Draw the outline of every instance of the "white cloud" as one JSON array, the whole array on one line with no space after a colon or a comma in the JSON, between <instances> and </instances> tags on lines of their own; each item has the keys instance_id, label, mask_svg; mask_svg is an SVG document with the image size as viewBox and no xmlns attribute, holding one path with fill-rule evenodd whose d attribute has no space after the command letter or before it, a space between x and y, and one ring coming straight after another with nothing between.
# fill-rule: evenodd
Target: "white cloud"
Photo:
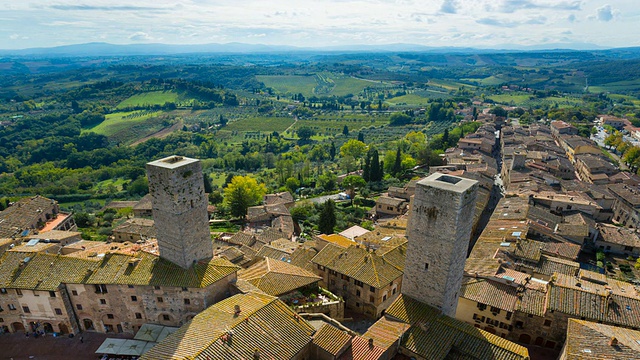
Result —
<instances>
[{"instance_id":1,"label":"white cloud","mask_svg":"<svg viewBox=\"0 0 640 360\"><path fill-rule=\"evenodd\" d=\"M154 40L150 35L144 32L139 31L132 34L127 38L135 42L144 42Z\"/></svg>"},{"instance_id":2,"label":"white cloud","mask_svg":"<svg viewBox=\"0 0 640 360\"><path fill-rule=\"evenodd\" d=\"M440 12L448 14L456 14L457 12L457 1L455 0L444 0L440 8Z\"/></svg>"},{"instance_id":3,"label":"white cloud","mask_svg":"<svg viewBox=\"0 0 640 360\"><path fill-rule=\"evenodd\" d=\"M596 10L596 18L600 21L607 22L613 19L614 17L614 13L611 6L607 4Z\"/></svg>"}]
</instances>

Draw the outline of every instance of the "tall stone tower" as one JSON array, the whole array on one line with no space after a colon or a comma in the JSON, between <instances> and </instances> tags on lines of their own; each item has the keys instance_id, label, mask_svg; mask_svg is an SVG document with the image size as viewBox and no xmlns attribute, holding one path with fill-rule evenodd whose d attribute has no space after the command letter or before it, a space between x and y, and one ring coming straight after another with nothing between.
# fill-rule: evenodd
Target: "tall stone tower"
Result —
<instances>
[{"instance_id":1,"label":"tall stone tower","mask_svg":"<svg viewBox=\"0 0 640 360\"><path fill-rule=\"evenodd\" d=\"M477 188L477 181L439 173L435 173L417 183L415 195L412 201L407 230L408 242L407 253L402 286L402 293L439 309L446 315L454 318L457 305L472 226Z\"/></svg>"},{"instance_id":2,"label":"tall stone tower","mask_svg":"<svg viewBox=\"0 0 640 360\"><path fill-rule=\"evenodd\" d=\"M198 260L213 257L213 247L208 223L207 200L204 190L204 183L200 160L177 156L171 156L148 163L146 166L152 203L153 216L156 228L160 256L184 268L189 268Z\"/></svg>"}]
</instances>

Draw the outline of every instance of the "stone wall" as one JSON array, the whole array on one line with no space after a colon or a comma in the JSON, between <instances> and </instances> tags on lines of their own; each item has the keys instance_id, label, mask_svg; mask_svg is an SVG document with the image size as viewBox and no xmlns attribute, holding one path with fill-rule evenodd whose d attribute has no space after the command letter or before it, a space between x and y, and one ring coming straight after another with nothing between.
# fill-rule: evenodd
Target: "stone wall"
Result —
<instances>
[{"instance_id":1,"label":"stone wall","mask_svg":"<svg viewBox=\"0 0 640 360\"><path fill-rule=\"evenodd\" d=\"M412 204L407 229L408 245L404 273L402 293L439 309L447 316L454 317L458 301L458 293L461 285L465 261L471 233L477 189L477 181L436 173L417 183L416 191Z\"/></svg>"},{"instance_id":2,"label":"stone wall","mask_svg":"<svg viewBox=\"0 0 640 360\"><path fill-rule=\"evenodd\" d=\"M173 156L146 164L149 183L149 190L152 200L153 215L157 232L158 244L160 256L184 268L190 268L195 261L212 257L213 249L208 222L209 218L207 211L208 200L204 191L204 184L201 165L198 160Z\"/></svg>"}]
</instances>

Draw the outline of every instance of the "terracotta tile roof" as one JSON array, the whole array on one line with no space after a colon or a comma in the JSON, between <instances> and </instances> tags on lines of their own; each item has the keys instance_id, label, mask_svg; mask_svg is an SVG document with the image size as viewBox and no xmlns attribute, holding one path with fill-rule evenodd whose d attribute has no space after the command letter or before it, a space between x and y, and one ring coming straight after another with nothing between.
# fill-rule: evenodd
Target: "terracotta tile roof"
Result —
<instances>
[{"instance_id":1,"label":"terracotta tile roof","mask_svg":"<svg viewBox=\"0 0 640 360\"><path fill-rule=\"evenodd\" d=\"M232 244L239 245L252 246L255 242L255 235L240 231L232 236L227 241Z\"/></svg>"},{"instance_id":2,"label":"terracotta tile roof","mask_svg":"<svg viewBox=\"0 0 640 360\"><path fill-rule=\"evenodd\" d=\"M236 272L240 268L225 259L217 258L200 262L190 269L184 269L157 256L141 252L135 257L118 254L107 254L103 257L83 258L68 256L37 253L30 253L8 252L0 260L0 287L31 289L54 290L62 283L109 284L168 286L198 288L208 286ZM28 261L22 265L20 264L28 257Z\"/></svg>"},{"instance_id":3,"label":"terracotta tile roof","mask_svg":"<svg viewBox=\"0 0 640 360\"><path fill-rule=\"evenodd\" d=\"M540 260L541 252L541 248L543 247L543 243L535 241L529 240L520 240L513 244L508 250L512 255L519 259L532 262L537 262Z\"/></svg>"},{"instance_id":4,"label":"terracotta tile roof","mask_svg":"<svg viewBox=\"0 0 640 360\"><path fill-rule=\"evenodd\" d=\"M134 210L147 210L151 211L152 209L152 198L150 194L147 194L138 201L133 207Z\"/></svg>"},{"instance_id":5,"label":"terracotta tile roof","mask_svg":"<svg viewBox=\"0 0 640 360\"><path fill-rule=\"evenodd\" d=\"M186 324L143 355L141 359L209 359L224 360L251 359L257 348L262 359L292 359L309 344L314 329L307 321L301 318L282 302L275 297L254 293L236 295L215 304L194 317L192 321ZM240 313L236 314L234 308L237 304L240 308Z\"/></svg>"},{"instance_id":6,"label":"terracotta tile roof","mask_svg":"<svg viewBox=\"0 0 640 360\"><path fill-rule=\"evenodd\" d=\"M314 271L314 266L311 261L317 254L317 250L313 248L300 247L294 251L291 255L291 264L298 266L312 272Z\"/></svg>"},{"instance_id":7,"label":"terracotta tile roof","mask_svg":"<svg viewBox=\"0 0 640 360\"><path fill-rule=\"evenodd\" d=\"M352 240L357 237L365 234L369 232L371 232L370 231L359 226L355 225L339 233L341 235Z\"/></svg>"},{"instance_id":8,"label":"terracotta tile roof","mask_svg":"<svg viewBox=\"0 0 640 360\"><path fill-rule=\"evenodd\" d=\"M370 346L368 340L365 339L359 336L355 336L351 341L351 345L337 360L376 360L381 358L384 354L384 350L376 345Z\"/></svg>"},{"instance_id":9,"label":"terracotta tile roof","mask_svg":"<svg viewBox=\"0 0 640 360\"><path fill-rule=\"evenodd\" d=\"M531 275L521 272L506 268L501 267L495 275L494 277L508 280L520 285L524 285L528 282L531 277Z\"/></svg>"},{"instance_id":10,"label":"terracotta tile roof","mask_svg":"<svg viewBox=\"0 0 640 360\"><path fill-rule=\"evenodd\" d=\"M569 319L568 323L566 344L563 353L566 357L563 358L569 360L588 359L636 359L640 358L640 331L633 330L581 320ZM617 340L617 345L613 346L609 343L613 337Z\"/></svg>"},{"instance_id":11,"label":"terracotta tile roof","mask_svg":"<svg viewBox=\"0 0 640 360\"><path fill-rule=\"evenodd\" d=\"M301 246L301 244L295 241L292 241L288 239L282 238L280 238L269 243L269 245L275 248L280 249L288 253L293 253L297 248Z\"/></svg>"},{"instance_id":12,"label":"terracotta tile roof","mask_svg":"<svg viewBox=\"0 0 640 360\"><path fill-rule=\"evenodd\" d=\"M337 234L321 234L317 237L325 241L343 248L347 248L351 246L357 244L354 241L344 236Z\"/></svg>"},{"instance_id":13,"label":"terracotta tile roof","mask_svg":"<svg viewBox=\"0 0 640 360\"><path fill-rule=\"evenodd\" d=\"M543 317L545 313L546 293L543 291L527 287L521 292L521 296L518 301L516 306L516 310L524 313L538 316Z\"/></svg>"},{"instance_id":14,"label":"terracotta tile roof","mask_svg":"<svg viewBox=\"0 0 640 360\"><path fill-rule=\"evenodd\" d=\"M40 232L36 235L31 235L27 237L30 239L41 239L60 240L62 241L76 238L79 239L81 238L81 233L76 231L48 230L50 231Z\"/></svg>"},{"instance_id":15,"label":"terracotta tile roof","mask_svg":"<svg viewBox=\"0 0 640 360\"><path fill-rule=\"evenodd\" d=\"M597 241L601 241L609 243L621 245L623 246L640 247L640 237L637 232L633 229L628 229L606 224L598 224L597 226L599 233Z\"/></svg>"},{"instance_id":16,"label":"terracotta tile roof","mask_svg":"<svg viewBox=\"0 0 640 360\"><path fill-rule=\"evenodd\" d=\"M373 339L375 345L380 347L386 351L388 349L407 331L410 326L408 323L389 317L383 316L371 326L363 336L366 339Z\"/></svg>"},{"instance_id":17,"label":"terracotta tile roof","mask_svg":"<svg viewBox=\"0 0 640 360\"><path fill-rule=\"evenodd\" d=\"M460 297L507 311L513 312L516 306L517 294L517 288L513 286L507 285L494 281L489 281L484 279L464 278L463 281L460 292Z\"/></svg>"},{"instance_id":18,"label":"terracotta tile roof","mask_svg":"<svg viewBox=\"0 0 640 360\"><path fill-rule=\"evenodd\" d=\"M247 218L249 222L258 222L270 220L276 217L285 215L290 216L291 215L289 211L284 204L280 203L281 204L251 206L247 210Z\"/></svg>"},{"instance_id":19,"label":"terracotta tile roof","mask_svg":"<svg viewBox=\"0 0 640 360\"><path fill-rule=\"evenodd\" d=\"M313 340L313 344L317 346L332 355L336 357L345 346L351 342L352 336L345 332L329 324L325 323L314 335Z\"/></svg>"},{"instance_id":20,"label":"terracotta tile roof","mask_svg":"<svg viewBox=\"0 0 640 360\"><path fill-rule=\"evenodd\" d=\"M537 266L534 267L534 271L538 272L538 273L550 276L555 273L576 276L580 267L579 263L568 260L563 259L550 256L542 255L540 261Z\"/></svg>"},{"instance_id":21,"label":"terracotta tile roof","mask_svg":"<svg viewBox=\"0 0 640 360\"><path fill-rule=\"evenodd\" d=\"M320 281L322 278L312 273L301 268L283 261L269 258L265 259L238 273L238 277L251 283L266 293L275 296L280 296L302 287L314 284Z\"/></svg>"},{"instance_id":22,"label":"terracotta tile roof","mask_svg":"<svg viewBox=\"0 0 640 360\"><path fill-rule=\"evenodd\" d=\"M269 245L265 245L257 252L257 256L286 261L290 260L290 253L282 249L276 248Z\"/></svg>"},{"instance_id":23,"label":"terracotta tile roof","mask_svg":"<svg viewBox=\"0 0 640 360\"><path fill-rule=\"evenodd\" d=\"M312 262L353 278L366 284L378 288L382 288L403 275L403 271L397 267L397 255L394 255L393 260L388 261L383 257L362 247L352 246L345 249L332 244L328 244L313 258ZM406 254L406 244L403 244L399 250Z\"/></svg>"},{"instance_id":24,"label":"terracotta tile roof","mask_svg":"<svg viewBox=\"0 0 640 360\"><path fill-rule=\"evenodd\" d=\"M400 295L386 311L387 315L405 322L411 325L401 340L402 347L426 359L439 359L462 358L471 359L524 360L529 358L528 350L521 346L457 320L443 315L436 309L404 295Z\"/></svg>"},{"instance_id":25,"label":"terracotta tile roof","mask_svg":"<svg viewBox=\"0 0 640 360\"><path fill-rule=\"evenodd\" d=\"M133 218L127 220L122 224L113 229L113 232L119 233L134 234L140 235L149 238L156 238L156 229L154 225L154 220L141 218Z\"/></svg>"},{"instance_id":26,"label":"terracotta tile roof","mask_svg":"<svg viewBox=\"0 0 640 360\"><path fill-rule=\"evenodd\" d=\"M558 275L556 281L550 282L548 305L549 310L558 311L576 317L584 317L590 320L601 321L622 326L635 327L640 327L640 300L636 294L622 295L613 291L609 292L609 287L593 283L581 282L575 278Z\"/></svg>"},{"instance_id":27,"label":"terracotta tile roof","mask_svg":"<svg viewBox=\"0 0 640 360\"><path fill-rule=\"evenodd\" d=\"M220 251L215 251L215 255L224 257L228 260L233 263L236 263L240 261L244 258L244 253L239 249L235 247L229 246L226 247Z\"/></svg>"},{"instance_id":28,"label":"terracotta tile roof","mask_svg":"<svg viewBox=\"0 0 640 360\"><path fill-rule=\"evenodd\" d=\"M264 196L264 204L266 205L285 204L290 203L295 201L295 200L291 194L287 190L286 192L282 192L273 194L268 194Z\"/></svg>"},{"instance_id":29,"label":"terracotta tile roof","mask_svg":"<svg viewBox=\"0 0 640 360\"><path fill-rule=\"evenodd\" d=\"M464 271L466 276L472 276L476 276L475 275L484 277L493 276L497 274L501 268L501 264L498 259L490 258L484 259L475 259L472 261L466 261Z\"/></svg>"},{"instance_id":30,"label":"terracotta tile roof","mask_svg":"<svg viewBox=\"0 0 640 360\"><path fill-rule=\"evenodd\" d=\"M38 220L42 215L43 211L48 212L56 205L55 201L41 196L36 196L28 198L24 198L17 201L12 205L0 212L0 238L8 238L19 235L24 230L29 229L36 224Z\"/></svg>"},{"instance_id":31,"label":"terracotta tile roof","mask_svg":"<svg viewBox=\"0 0 640 360\"><path fill-rule=\"evenodd\" d=\"M572 243L564 242L556 242L558 243L550 242L543 242L542 245L542 253L563 258L572 260L576 260L581 250L581 246Z\"/></svg>"},{"instance_id":32,"label":"terracotta tile roof","mask_svg":"<svg viewBox=\"0 0 640 360\"><path fill-rule=\"evenodd\" d=\"M237 279L235 283L232 283L232 287L233 286L240 291L240 293L246 294L251 292L255 292L263 294L267 294L258 288L248 281L247 281L243 279Z\"/></svg>"},{"instance_id":33,"label":"terracotta tile roof","mask_svg":"<svg viewBox=\"0 0 640 360\"><path fill-rule=\"evenodd\" d=\"M269 227L260 232L256 233L256 241L260 242L264 244L268 244L279 239L288 238L288 234L282 231L282 229L271 227Z\"/></svg>"}]
</instances>

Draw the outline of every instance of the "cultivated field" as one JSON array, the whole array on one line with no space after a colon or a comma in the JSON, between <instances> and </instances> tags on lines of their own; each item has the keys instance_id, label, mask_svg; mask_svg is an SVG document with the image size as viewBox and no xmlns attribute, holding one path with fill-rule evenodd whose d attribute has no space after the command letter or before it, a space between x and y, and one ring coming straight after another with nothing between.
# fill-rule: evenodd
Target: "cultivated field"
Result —
<instances>
[{"instance_id":1,"label":"cultivated field","mask_svg":"<svg viewBox=\"0 0 640 360\"><path fill-rule=\"evenodd\" d=\"M134 95L126 99L119 104L118 103L117 109L120 109L129 107L144 106L163 105L169 102L177 103L179 99L179 94L173 91L152 91Z\"/></svg>"}]
</instances>

